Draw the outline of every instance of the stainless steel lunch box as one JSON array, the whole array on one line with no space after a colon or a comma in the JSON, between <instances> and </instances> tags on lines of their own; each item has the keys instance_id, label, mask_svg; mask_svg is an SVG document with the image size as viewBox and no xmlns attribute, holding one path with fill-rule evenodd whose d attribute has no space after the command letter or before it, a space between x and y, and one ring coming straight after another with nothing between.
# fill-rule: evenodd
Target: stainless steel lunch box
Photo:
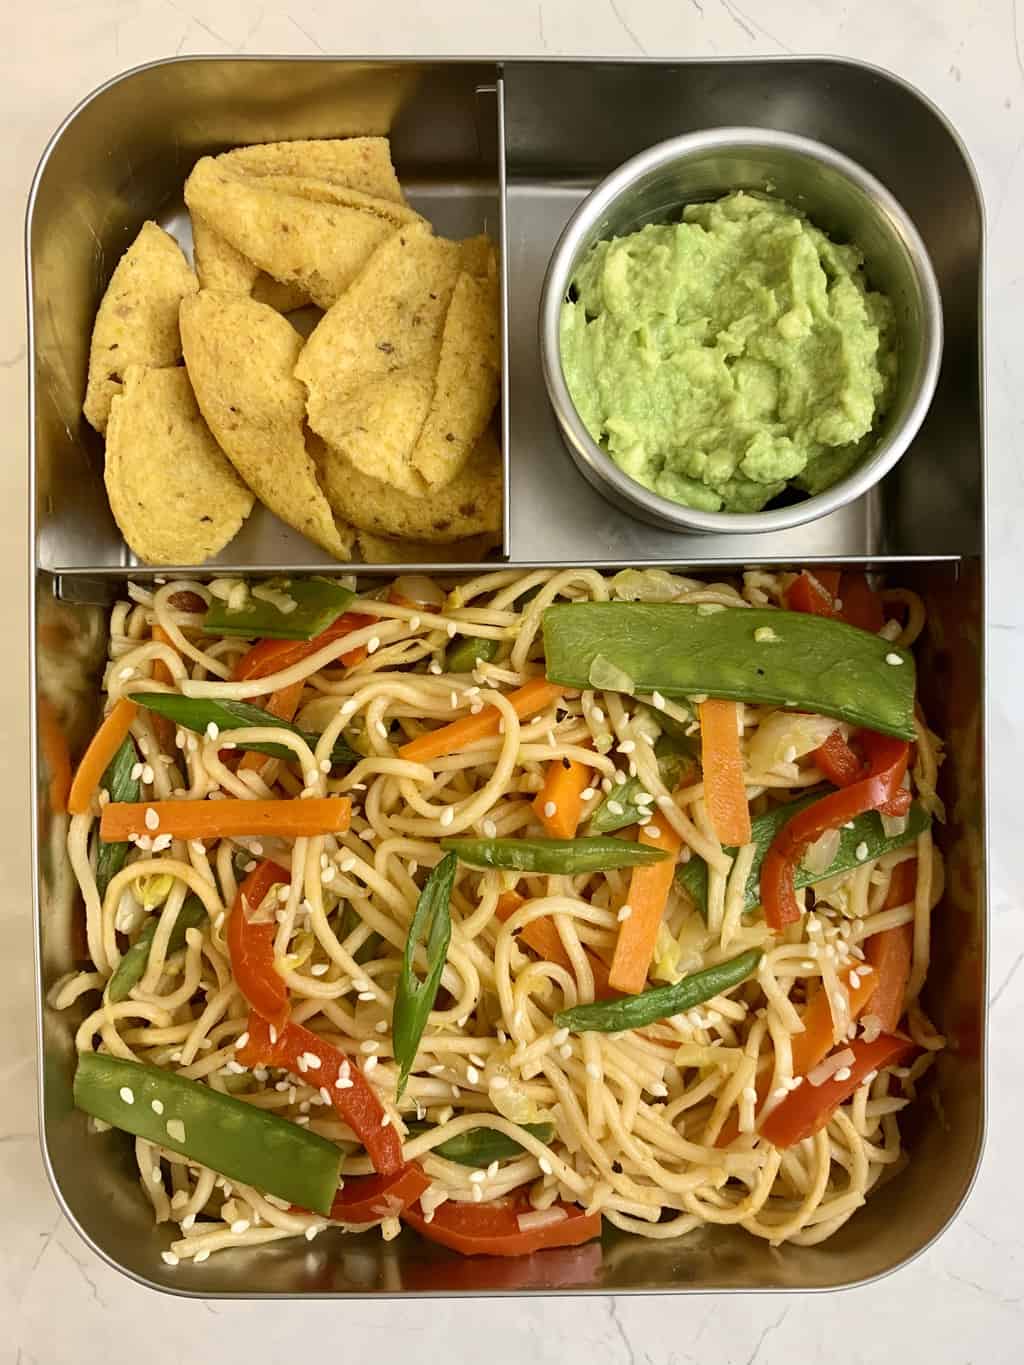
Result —
<instances>
[{"instance_id":1,"label":"stainless steel lunch box","mask_svg":"<svg viewBox=\"0 0 1024 1365\"><path fill-rule=\"evenodd\" d=\"M612 172L577 208L558 241L545 277L540 303L539 340L545 385L567 449L585 478L615 505L665 529L727 533L776 531L795 527L839 509L865 494L893 468L919 431L936 386L942 350L942 315L938 288L926 248L908 214L879 181L847 157L815 140L776 130L728 127L683 134L646 149ZM651 222L677 221L684 204L720 197L736 189L762 192L769 189L840 241L855 243L863 252L868 280L892 299L899 366L892 401L862 463L832 487L814 497L757 513L706 512L674 503L631 479L590 435L577 412L563 374L559 340L561 310L579 264L597 242L629 233Z\"/></svg>"},{"instance_id":2,"label":"stainless steel lunch box","mask_svg":"<svg viewBox=\"0 0 1024 1365\"><path fill-rule=\"evenodd\" d=\"M982 206L970 164L954 132L932 105L897 79L865 65L827 60L648 62L219 58L178 59L143 67L109 83L78 107L54 137L33 184L27 228L31 339L34 716L32 754L42 1143L56 1197L81 1234L101 1256L141 1282L182 1294L251 1296L830 1289L868 1281L905 1263L949 1225L975 1176L983 1139L986 934L983 727L983 484L981 358ZM489 229L499 238L507 295L503 338L507 481L506 551L511 564L664 565L723 575L742 563L858 563L924 594L932 623L920 654L922 694L932 725L949 740L942 787L950 818L939 834L947 854L947 897L936 915L927 1007L950 1043L903 1123L911 1161L825 1246L773 1250L733 1228L660 1243L605 1233L601 1243L515 1262L461 1259L406 1232L396 1241L334 1233L169 1268L159 1258L169 1234L153 1226L127 1141L117 1133L92 1136L71 1101L75 1012L59 1015L46 1004L49 986L83 957L77 890L64 853L67 819L54 802L62 764L77 759L97 719L109 604L154 571L132 567L105 505L100 446L80 415L92 318L117 257L149 216L184 234L181 185L196 158L238 143L389 131L398 170L414 201L450 234ZM819 139L851 157L886 185L912 216L933 262L944 306L945 356L929 416L908 454L870 493L805 527L748 536L657 530L612 508L581 476L565 451L544 392L535 332L540 289L551 251L576 206L613 168L659 140L725 123L779 129ZM322 563L318 553L267 517L228 548L212 571L261 573Z\"/></svg>"}]
</instances>

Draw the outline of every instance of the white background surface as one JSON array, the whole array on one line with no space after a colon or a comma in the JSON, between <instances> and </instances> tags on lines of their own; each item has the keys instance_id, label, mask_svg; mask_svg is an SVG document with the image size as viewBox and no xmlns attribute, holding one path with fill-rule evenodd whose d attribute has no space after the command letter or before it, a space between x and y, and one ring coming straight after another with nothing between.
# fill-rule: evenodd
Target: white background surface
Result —
<instances>
[{"instance_id":1,"label":"white background surface","mask_svg":"<svg viewBox=\"0 0 1024 1365\"><path fill-rule=\"evenodd\" d=\"M768 1365L919 1360L930 1365L1007 1365L1024 1360L1024 1207L1020 1194L1020 1136L1024 1119L1020 1024L1024 998L1024 917L1020 915L1022 806L1012 780L1024 767L1024 730L1014 696L1024 669L1024 599L1015 572L1024 513L1024 356L1020 320L1024 307L1024 19L1013 0L748 0L600 0L332 0L278 6L242 0L0 0L0 410L4 448L0 468L0 630L5 666L0 672L0 943L4 959L0 1012L0 1365L207 1362L278 1362L312 1351L321 1359L459 1363L486 1353L495 1363ZM26 471L22 216L29 181L47 137L76 100L121 69L174 54L229 53L434 53L694 56L832 54L862 58L895 70L928 93L957 125L980 172L988 209L989 633L992 852L991 1020L989 1137L982 1173L964 1213L938 1244L909 1268L871 1288L835 1295L394 1303L203 1304L171 1299L140 1288L99 1262L60 1216L46 1183L36 1143L26 773L25 571Z\"/></svg>"}]
</instances>

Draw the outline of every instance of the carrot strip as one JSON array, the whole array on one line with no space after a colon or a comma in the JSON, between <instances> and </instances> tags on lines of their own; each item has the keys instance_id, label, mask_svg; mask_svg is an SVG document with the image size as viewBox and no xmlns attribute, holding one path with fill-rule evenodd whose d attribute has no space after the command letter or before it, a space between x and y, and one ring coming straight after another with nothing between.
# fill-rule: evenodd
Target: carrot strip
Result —
<instances>
[{"instance_id":1,"label":"carrot strip","mask_svg":"<svg viewBox=\"0 0 1024 1365\"><path fill-rule=\"evenodd\" d=\"M575 760L565 757L551 761L547 766L544 784L532 803L533 809L552 838L571 838L575 836L579 824L582 808L581 794L589 785L591 769L586 765Z\"/></svg>"},{"instance_id":2,"label":"carrot strip","mask_svg":"<svg viewBox=\"0 0 1024 1365\"><path fill-rule=\"evenodd\" d=\"M176 727L168 718L150 712L150 720L161 751L173 751ZM172 675L168 666L160 659L154 659L152 667L151 676L153 681L172 685ZM173 642L165 630L157 623L152 628L152 640L174 648Z\"/></svg>"},{"instance_id":3,"label":"carrot strip","mask_svg":"<svg viewBox=\"0 0 1024 1365\"><path fill-rule=\"evenodd\" d=\"M291 721L298 707L306 682L301 680L271 694L263 708L270 714L282 720ZM253 751L243 754L237 771L251 770L259 773L270 760L270 756Z\"/></svg>"},{"instance_id":4,"label":"carrot strip","mask_svg":"<svg viewBox=\"0 0 1024 1365\"><path fill-rule=\"evenodd\" d=\"M644 989L660 926L674 876L676 857L681 846L681 837L661 815L655 814L649 823L638 829L638 843L668 851L673 855L653 865L633 868L628 896L631 913L623 922L619 931L608 982L615 990L635 995Z\"/></svg>"},{"instance_id":5,"label":"carrot strip","mask_svg":"<svg viewBox=\"0 0 1024 1365\"><path fill-rule=\"evenodd\" d=\"M801 1016L805 1031L791 1037L793 1075L805 1075L827 1056L834 1046L832 1014L826 990L820 990L810 999ZM844 975L843 982L847 991L851 1021L857 1019L870 999L875 995L879 984L877 971L866 969L862 964L848 970ZM855 975L858 984L851 983L851 973Z\"/></svg>"},{"instance_id":6,"label":"carrot strip","mask_svg":"<svg viewBox=\"0 0 1024 1365\"><path fill-rule=\"evenodd\" d=\"M913 950L913 923L908 923L871 936L864 945L867 961L874 967L878 980L878 990L872 1001L871 1013L879 1019L883 1032L890 1033L896 1029L902 1016L906 988L911 969ZM893 870L883 909L890 909L906 904L914 898L917 879L917 859L910 859L898 864Z\"/></svg>"},{"instance_id":7,"label":"carrot strip","mask_svg":"<svg viewBox=\"0 0 1024 1365\"><path fill-rule=\"evenodd\" d=\"M711 698L700 705L700 714L705 804L716 836L723 846L739 846L751 842L751 822L745 788L737 715L737 702Z\"/></svg>"},{"instance_id":8,"label":"carrot strip","mask_svg":"<svg viewBox=\"0 0 1024 1365\"><path fill-rule=\"evenodd\" d=\"M97 788L108 765L128 733L137 710L137 704L127 698L121 698L103 721L90 743L77 768L67 801L67 808L73 814L86 814L89 810L92 797Z\"/></svg>"},{"instance_id":9,"label":"carrot strip","mask_svg":"<svg viewBox=\"0 0 1024 1365\"><path fill-rule=\"evenodd\" d=\"M104 807L101 818L100 837L107 842L123 842L135 837L169 834L174 838L195 839L261 835L294 838L346 831L349 826L351 803L347 797L265 801L236 799L216 801L177 800L146 803L111 803Z\"/></svg>"},{"instance_id":10,"label":"carrot strip","mask_svg":"<svg viewBox=\"0 0 1024 1365\"><path fill-rule=\"evenodd\" d=\"M573 973L573 968L557 929L550 918L540 918L529 923L518 935L518 940L528 946L540 959L554 963ZM585 950L594 978L595 999L605 999L616 993L609 986L609 969L603 960L589 950ZM512 890L500 895L495 912L501 921L505 922L525 903L525 899Z\"/></svg>"},{"instance_id":11,"label":"carrot strip","mask_svg":"<svg viewBox=\"0 0 1024 1365\"><path fill-rule=\"evenodd\" d=\"M68 798L72 780L70 758L67 741L56 709L47 697L40 697L38 707L40 749L45 763L48 779L48 794L50 813L63 813L68 807Z\"/></svg>"},{"instance_id":12,"label":"carrot strip","mask_svg":"<svg viewBox=\"0 0 1024 1365\"><path fill-rule=\"evenodd\" d=\"M451 754L477 741L499 733L501 714L497 707L488 706L477 714L464 717L432 731L425 732L398 749L400 757L413 761L423 761ZM543 677L536 677L506 696L520 718L533 715L563 695L564 687L549 682Z\"/></svg>"}]
</instances>

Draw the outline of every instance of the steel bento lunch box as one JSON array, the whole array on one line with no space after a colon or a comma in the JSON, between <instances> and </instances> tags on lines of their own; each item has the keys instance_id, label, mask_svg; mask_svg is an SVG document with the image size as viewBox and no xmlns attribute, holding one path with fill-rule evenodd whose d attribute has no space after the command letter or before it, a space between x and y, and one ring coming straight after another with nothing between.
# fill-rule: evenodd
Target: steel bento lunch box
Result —
<instances>
[{"instance_id":1,"label":"steel bento lunch box","mask_svg":"<svg viewBox=\"0 0 1024 1365\"><path fill-rule=\"evenodd\" d=\"M984 607L983 411L981 386L983 214L977 182L957 136L936 109L903 82L868 65L824 59L680 61L370 60L217 57L169 60L118 76L83 102L54 134L32 186L27 227L29 284L34 715L32 759L42 1145L51 1184L65 1213L98 1255L144 1284L182 1294L237 1297L830 1289L866 1282L907 1262L953 1219L976 1174L983 1140L986 943L983 639ZM71 1102L75 1015L51 1010L47 990L82 956L77 889L64 849L68 817L49 800L56 766L79 755L97 719L109 608L133 578L146 582L155 571L133 565L105 504L100 443L80 417L92 316L118 256L148 217L188 240L180 185L198 157L248 142L389 132L396 166L412 202L449 234L490 230L501 252L505 502L503 562L514 565L666 566L724 574L743 564L857 563L924 594L931 622L919 654L922 699L934 728L948 741L941 786L949 817L939 835L947 860L946 897L935 918L926 1005L949 1044L905 1118L909 1162L824 1246L775 1250L730 1227L668 1241L646 1241L606 1230L602 1242L514 1261L460 1258L404 1232L396 1241L334 1232L169 1268L159 1258L166 1241L138 1187L130 1144L116 1131L93 1136ZM564 449L544 391L537 341L537 305L551 250L577 205L615 166L665 137L725 124L778 129L821 140L864 166L906 207L929 250L942 296L945 352L931 411L906 456L869 494L807 526L759 535L695 534L654 528L612 507L584 481ZM326 561L315 550L265 512L213 563L188 574L305 571ZM367 564L369 577L395 571Z\"/></svg>"}]
</instances>

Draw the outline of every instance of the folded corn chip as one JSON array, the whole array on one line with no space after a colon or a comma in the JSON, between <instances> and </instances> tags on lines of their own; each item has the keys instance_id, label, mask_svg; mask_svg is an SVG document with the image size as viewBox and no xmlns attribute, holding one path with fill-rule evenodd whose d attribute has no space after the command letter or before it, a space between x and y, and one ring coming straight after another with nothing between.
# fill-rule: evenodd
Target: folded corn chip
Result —
<instances>
[{"instance_id":1,"label":"folded corn chip","mask_svg":"<svg viewBox=\"0 0 1024 1365\"><path fill-rule=\"evenodd\" d=\"M196 279L175 240L154 222L146 222L118 263L97 312L91 343L87 387L83 410L88 422L102 434L106 429L112 399L122 391L124 374L128 366L137 365L158 368L176 365L182 356L177 314L181 300L199 288Z\"/></svg>"},{"instance_id":2,"label":"folded corn chip","mask_svg":"<svg viewBox=\"0 0 1024 1365\"><path fill-rule=\"evenodd\" d=\"M182 304L181 329L186 364L201 411L222 450L257 497L282 520L338 559L350 558L353 537L347 528L340 531L316 477L316 468L306 449L304 434L305 401L303 387L292 375L303 340L290 323L271 307L241 295L204 289Z\"/></svg>"},{"instance_id":3,"label":"folded corn chip","mask_svg":"<svg viewBox=\"0 0 1024 1365\"><path fill-rule=\"evenodd\" d=\"M112 399L108 426L104 477L111 509L127 544L143 562L154 564L199 564L220 551L236 534L253 506L253 497L218 446L199 411L184 367L152 369L131 365L124 374L123 391Z\"/></svg>"}]
</instances>

